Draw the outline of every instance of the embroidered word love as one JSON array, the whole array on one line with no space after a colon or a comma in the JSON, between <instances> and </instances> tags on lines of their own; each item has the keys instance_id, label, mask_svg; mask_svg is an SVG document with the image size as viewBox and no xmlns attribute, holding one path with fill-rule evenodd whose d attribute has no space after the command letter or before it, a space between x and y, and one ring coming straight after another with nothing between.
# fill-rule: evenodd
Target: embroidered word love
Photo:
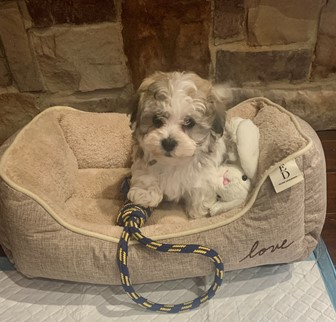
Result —
<instances>
[{"instance_id":1,"label":"embroidered word love","mask_svg":"<svg viewBox=\"0 0 336 322\"><path fill-rule=\"evenodd\" d=\"M249 253L249 254L239 261L240 262L241 262L249 258L251 259L257 256L261 256L268 252L272 253L279 250L283 250L291 246L294 242L293 240L292 242L288 243L287 239L284 239L281 244L270 245L270 246L263 248L258 249L259 247L259 241L256 241L253 245Z\"/></svg>"}]
</instances>

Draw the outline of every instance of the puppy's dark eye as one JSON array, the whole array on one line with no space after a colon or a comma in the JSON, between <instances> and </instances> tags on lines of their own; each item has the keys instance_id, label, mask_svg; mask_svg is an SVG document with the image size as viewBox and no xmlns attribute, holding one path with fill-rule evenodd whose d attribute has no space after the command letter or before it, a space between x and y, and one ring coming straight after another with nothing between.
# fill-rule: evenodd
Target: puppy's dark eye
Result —
<instances>
[{"instance_id":1,"label":"puppy's dark eye","mask_svg":"<svg viewBox=\"0 0 336 322\"><path fill-rule=\"evenodd\" d=\"M194 127L196 123L194 119L190 117L186 117L183 124L184 127L189 129Z\"/></svg>"},{"instance_id":2,"label":"puppy's dark eye","mask_svg":"<svg viewBox=\"0 0 336 322\"><path fill-rule=\"evenodd\" d=\"M245 175L243 175L242 178L243 181L247 181L248 177Z\"/></svg>"},{"instance_id":3,"label":"puppy's dark eye","mask_svg":"<svg viewBox=\"0 0 336 322\"><path fill-rule=\"evenodd\" d=\"M152 119L152 121L153 125L157 128L159 128L163 125L163 121L162 120L158 115L154 115Z\"/></svg>"}]
</instances>

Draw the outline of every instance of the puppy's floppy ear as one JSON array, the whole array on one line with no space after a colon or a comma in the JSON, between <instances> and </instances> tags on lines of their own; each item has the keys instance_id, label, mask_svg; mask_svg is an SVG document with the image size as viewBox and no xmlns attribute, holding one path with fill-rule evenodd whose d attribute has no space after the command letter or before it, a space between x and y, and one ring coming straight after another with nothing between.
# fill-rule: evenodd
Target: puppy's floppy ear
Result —
<instances>
[{"instance_id":1,"label":"puppy's floppy ear","mask_svg":"<svg viewBox=\"0 0 336 322\"><path fill-rule=\"evenodd\" d=\"M215 115L215 117L212 123L211 131L214 136L219 138L220 137L223 135L224 131L224 121L219 115Z\"/></svg>"},{"instance_id":2,"label":"puppy's floppy ear","mask_svg":"<svg viewBox=\"0 0 336 322\"><path fill-rule=\"evenodd\" d=\"M163 72L156 72L152 74L144 79L140 85L137 91L139 93L147 91L152 84L165 74L161 73Z\"/></svg>"},{"instance_id":3,"label":"puppy's floppy ear","mask_svg":"<svg viewBox=\"0 0 336 322\"><path fill-rule=\"evenodd\" d=\"M212 135L218 138L222 136L224 132L225 119L225 115L226 114L218 112L220 111L220 105L221 99L213 89L212 87L207 98L207 104L208 108L212 111L213 117L213 119L211 129Z\"/></svg>"},{"instance_id":4,"label":"puppy's floppy ear","mask_svg":"<svg viewBox=\"0 0 336 322\"><path fill-rule=\"evenodd\" d=\"M135 130L139 124L141 113L141 102L143 94L151 87L156 80L158 78L159 78L162 73L158 72L156 72L143 80L138 89L130 104L131 108L131 116L130 120L131 124L131 128L134 132Z\"/></svg>"},{"instance_id":5,"label":"puppy's floppy ear","mask_svg":"<svg viewBox=\"0 0 336 322\"><path fill-rule=\"evenodd\" d=\"M139 123L140 114L139 111L139 98L140 98L139 94L136 94L132 99L130 103L131 108L130 125L130 126L133 132L134 131Z\"/></svg>"}]
</instances>

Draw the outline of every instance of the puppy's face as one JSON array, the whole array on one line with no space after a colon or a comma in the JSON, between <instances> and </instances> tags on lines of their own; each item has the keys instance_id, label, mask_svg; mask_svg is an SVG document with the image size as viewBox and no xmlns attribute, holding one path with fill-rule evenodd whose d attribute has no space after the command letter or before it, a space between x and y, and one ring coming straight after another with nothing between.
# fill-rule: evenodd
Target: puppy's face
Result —
<instances>
[{"instance_id":1,"label":"puppy's face","mask_svg":"<svg viewBox=\"0 0 336 322\"><path fill-rule=\"evenodd\" d=\"M212 92L212 87L210 82L202 79L195 74L191 73L176 73L157 73L144 80L140 86L138 92L138 100L137 109L133 114L131 119L135 137L143 150L149 153L156 158L170 158L181 159L191 157L200 151L205 152L211 152L211 147L215 140L223 134L222 123L216 114L214 103L216 99Z\"/></svg>"}]
</instances>

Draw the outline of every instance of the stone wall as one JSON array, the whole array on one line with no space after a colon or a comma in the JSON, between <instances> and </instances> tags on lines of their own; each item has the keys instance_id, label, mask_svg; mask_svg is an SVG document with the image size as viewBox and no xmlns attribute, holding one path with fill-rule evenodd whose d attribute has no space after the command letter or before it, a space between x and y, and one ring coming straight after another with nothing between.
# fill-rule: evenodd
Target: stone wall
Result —
<instances>
[{"instance_id":1,"label":"stone wall","mask_svg":"<svg viewBox=\"0 0 336 322\"><path fill-rule=\"evenodd\" d=\"M83 110L103 112L116 111L127 111L129 99L143 78L154 71L191 70L217 83L227 82L231 106L246 98L253 96L266 96L307 120L316 129L336 129L336 0L144 0L50 0L0 1L0 143L44 109L54 105L69 105Z\"/></svg>"}]
</instances>

